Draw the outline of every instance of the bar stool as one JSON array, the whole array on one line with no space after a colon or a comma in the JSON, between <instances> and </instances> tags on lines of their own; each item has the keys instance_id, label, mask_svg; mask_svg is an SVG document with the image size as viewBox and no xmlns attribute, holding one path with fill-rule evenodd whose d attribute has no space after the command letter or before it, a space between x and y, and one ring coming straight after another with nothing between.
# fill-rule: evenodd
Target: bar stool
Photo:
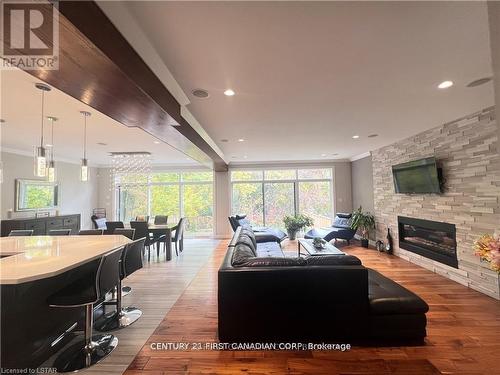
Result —
<instances>
[{"instance_id":1,"label":"bar stool","mask_svg":"<svg viewBox=\"0 0 500 375\"><path fill-rule=\"evenodd\" d=\"M116 310L99 318L95 323L95 327L98 331L105 332L123 328L130 325L139 319L142 314L142 311L134 307L122 308L122 297L121 293L117 293L116 300ZM118 292L122 289L122 280L143 267L142 256L145 244L145 237L125 245L122 255L120 265L120 275L117 287Z\"/></svg>"},{"instance_id":2,"label":"bar stool","mask_svg":"<svg viewBox=\"0 0 500 375\"><path fill-rule=\"evenodd\" d=\"M33 236L34 230L11 230L8 236L9 237L26 236Z\"/></svg>"},{"instance_id":3,"label":"bar stool","mask_svg":"<svg viewBox=\"0 0 500 375\"><path fill-rule=\"evenodd\" d=\"M91 229L89 230L80 230L78 234L79 235L103 235L104 230L102 229Z\"/></svg>"},{"instance_id":4,"label":"bar stool","mask_svg":"<svg viewBox=\"0 0 500 375\"><path fill-rule=\"evenodd\" d=\"M48 235L51 236L67 236L71 235L71 229L51 229L53 230L49 230Z\"/></svg>"},{"instance_id":5,"label":"bar stool","mask_svg":"<svg viewBox=\"0 0 500 375\"><path fill-rule=\"evenodd\" d=\"M53 366L60 372L72 372L89 367L97 363L111 353L116 347L118 343L118 338L113 335L108 334L104 335L92 335L93 327L93 308L96 303L116 286L120 279L120 260L123 252L123 248L105 255L100 259L99 264L95 272L95 277L90 278L88 274L49 297L47 301L50 307L65 308L85 307L85 315L84 342L74 344L62 352L56 359Z\"/></svg>"}]
</instances>

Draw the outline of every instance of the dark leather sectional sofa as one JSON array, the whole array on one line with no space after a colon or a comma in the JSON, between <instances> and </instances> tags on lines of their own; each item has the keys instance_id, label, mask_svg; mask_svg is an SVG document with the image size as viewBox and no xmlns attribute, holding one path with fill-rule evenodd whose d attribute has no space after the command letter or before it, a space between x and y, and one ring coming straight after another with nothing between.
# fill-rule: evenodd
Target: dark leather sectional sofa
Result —
<instances>
[{"instance_id":1,"label":"dark leather sectional sofa","mask_svg":"<svg viewBox=\"0 0 500 375\"><path fill-rule=\"evenodd\" d=\"M358 258L347 255L313 256L302 258L286 258L277 242L257 243L251 228L237 228L218 273L218 318L219 340L223 342L326 342L338 342L342 340L349 342L390 342L421 343L426 335L426 315L429 306L419 297L390 279L375 271L364 267Z\"/></svg>"}]
</instances>

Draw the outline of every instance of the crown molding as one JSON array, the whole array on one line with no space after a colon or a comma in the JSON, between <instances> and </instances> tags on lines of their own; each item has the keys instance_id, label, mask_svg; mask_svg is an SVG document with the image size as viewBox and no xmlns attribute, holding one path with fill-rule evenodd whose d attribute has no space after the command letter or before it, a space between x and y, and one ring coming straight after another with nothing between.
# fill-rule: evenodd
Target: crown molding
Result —
<instances>
[{"instance_id":1,"label":"crown molding","mask_svg":"<svg viewBox=\"0 0 500 375\"><path fill-rule=\"evenodd\" d=\"M355 161L371 156L371 151L363 153L362 154L356 155L350 158L349 161L353 162L354 161Z\"/></svg>"}]
</instances>

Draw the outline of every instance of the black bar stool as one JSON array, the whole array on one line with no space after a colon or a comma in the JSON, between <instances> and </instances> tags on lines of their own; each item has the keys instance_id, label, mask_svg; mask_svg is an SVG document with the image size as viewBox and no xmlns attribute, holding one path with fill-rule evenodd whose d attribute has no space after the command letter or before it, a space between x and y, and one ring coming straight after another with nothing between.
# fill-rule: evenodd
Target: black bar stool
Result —
<instances>
[{"instance_id":1,"label":"black bar stool","mask_svg":"<svg viewBox=\"0 0 500 375\"><path fill-rule=\"evenodd\" d=\"M116 300L116 311L103 316L96 321L95 326L97 330L105 332L123 328L130 325L139 319L142 314L142 311L134 307L122 308L122 297L121 293L117 293ZM120 265L120 276L117 287L118 292L122 289L122 280L143 267L142 256L145 244L145 238L142 238L125 245L122 255Z\"/></svg>"},{"instance_id":2,"label":"black bar stool","mask_svg":"<svg viewBox=\"0 0 500 375\"><path fill-rule=\"evenodd\" d=\"M85 339L83 343L79 342L71 346L62 352L56 359L53 366L60 372L72 372L89 367L97 363L111 353L116 347L118 343L118 339L113 335L108 334L104 335L92 335L93 327L93 308L95 304L116 286L120 279L120 261L123 251L123 247L102 257L96 270L94 277L90 278L88 274L48 298L48 304L52 307L68 308L85 307L85 326L84 335Z\"/></svg>"},{"instance_id":3,"label":"black bar stool","mask_svg":"<svg viewBox=\"0 0 500 375\"><path fill-rule=\"evenodd\" d=\"M51 231L50 229L48 235L51 236L67 236L71 235L71 229L52 229Z\"/></svg>"}]
</instances>

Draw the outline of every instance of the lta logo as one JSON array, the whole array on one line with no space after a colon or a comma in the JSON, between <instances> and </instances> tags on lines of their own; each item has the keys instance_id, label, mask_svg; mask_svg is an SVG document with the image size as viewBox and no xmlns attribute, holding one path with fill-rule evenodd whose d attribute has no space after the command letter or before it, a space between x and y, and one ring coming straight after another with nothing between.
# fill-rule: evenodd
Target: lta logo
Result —
<instances>
[{"instance_id":1,"label":"lta logo","mask_svg":"<svg viewBox=\"0 0 500 375\"><path fill-rule=\"evenodd\" d=\"M58 68L59 38L59 15L57 5L44 1L2 1L1 13L2 23L2 68L18 68L26 70L43 69L53 70Z\"/></svg>"}]
</instances>

